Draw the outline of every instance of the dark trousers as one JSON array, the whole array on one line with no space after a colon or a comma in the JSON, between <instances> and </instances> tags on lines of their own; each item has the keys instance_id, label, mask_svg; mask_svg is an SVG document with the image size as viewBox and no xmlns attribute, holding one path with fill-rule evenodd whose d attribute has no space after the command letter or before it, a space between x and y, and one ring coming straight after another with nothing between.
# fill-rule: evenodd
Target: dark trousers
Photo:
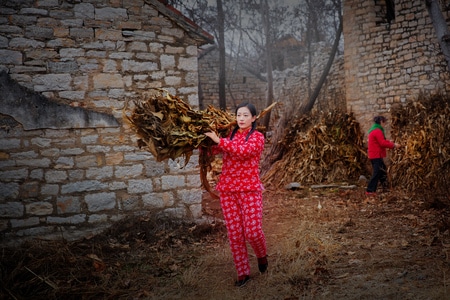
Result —
<instances>
[{"instance_id":1,"label":"dark trousers","mask_svg":"<svg viewBox=\"0 0 450 300\"><path fill-rule=\"evenodd\" d=\"M372 159L370 160L372 165L372 176L368 184L366 192L376 192L378 183L379 181L383 186L386 184L387 178L387 169L383 159L382 158L378 158L376 159Z\"/></svg>"}]
</instances>

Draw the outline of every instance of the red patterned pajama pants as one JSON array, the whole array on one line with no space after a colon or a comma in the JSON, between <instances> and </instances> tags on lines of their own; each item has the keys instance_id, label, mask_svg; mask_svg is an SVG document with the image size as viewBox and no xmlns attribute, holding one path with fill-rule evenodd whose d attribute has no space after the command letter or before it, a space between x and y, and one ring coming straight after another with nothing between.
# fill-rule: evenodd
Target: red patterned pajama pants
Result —
<instances>
[{"instance_id":1,"label":"red patterned pajama pants","mask_svg":"<svg viewBox=\"0 0 450 300\"><path fill-rule=\"evenodd\" d=\"M261 258L266 256L266 242L264 233L262 229L262 192L221 192L220 199L222 210L226 224L230 246L238 276L246 275L250 275L250 267L247 248L246 241L250 244L257 258Z\"/></svg>"}]
</instances>

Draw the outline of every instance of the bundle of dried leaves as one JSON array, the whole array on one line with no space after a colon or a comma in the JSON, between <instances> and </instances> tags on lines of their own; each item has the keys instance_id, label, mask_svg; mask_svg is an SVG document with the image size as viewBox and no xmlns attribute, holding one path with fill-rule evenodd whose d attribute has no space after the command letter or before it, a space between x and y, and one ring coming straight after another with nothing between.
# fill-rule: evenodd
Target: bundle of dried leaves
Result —
<instances>
[{"instance_id":1,"label":"bundle of dried leaves","mask_svg":"<svg viewBox=\"0 0 450 300\"><path fill-rule=\"evenodd\" d=\"M417 100L401 107L392 108L392 137L404 147L393 152L391 157L392 163L389 168L392 184L406 188L410 192L431 195L437 198L427 197L429 201L439 200L445 202L446 206L450 206L450 200L449 196L450 188L450 104L450 97L439 94L429 96L421 95ZM427 194L426 191L433 191Z\"/></svg>"},{"instance_id":2,"label":"bundle of dried leaves","mask_svg":"<svg viewBox=\"0 0 450 300\"><path fill-rule=\"evenodd\" d=\"M186 103L178 97L170 94L163 90L159 90L159 92L142 101L134 101L134 109L131 115L125 114L125 118L130 124L140 138L138 141L138 145L145 148L154 155L158 162L167 159L175 159L179 157L185 157L187 163L194 150L201 146L208 147L212 143L203 133L210 131L215 131L220 136L228 135L230 127L235 123L234 117L228 113L210 106L205 111L198 111L194 110Z\"/></svg>"},{"instance_id":3,"label":"bundle of dried leaves","mask_svg":"<svg viewBox=\"0 0 450 300\"><path fill-rule=\"evenodd\" d=\"M271 169L263 175L263 180L267 187L279 187L291 182L310 183L317 183L343 181L356 178L360 175L366 160L366 152L364 148L364 137L357 122L352 114L336 111L310 115L303 115L293 122L286 132L282 142L285 149L283 157L273 165Z\"/></svg>"},{"instance_id":4,"label":"bundle of dried leaves","mask_svg":"<svg viewBox=\"0 0 450 300\"><path fill-rule=\"evenodd\" d=\"M138 146L143 147L154 155L158 162L159 161L181 157L185 157L185 164L187 164L195 149L201 149L199 159L201 181L206 190L212 193L210 186L206 177L207 172L211 169L211 164L214 158L211 154L211 146L215 143L204 135L205 132L213 131L220 137L227 137L230 131L236 124L235 116L228 112L209 106L206 110L198 111L193 109L179 97L170 94L166 91L161 89L147 99L140 101L134 101L134 109L131 114L127 111L128 105L124 109L124 119L129 122L132 128L140 138L138 141ZM272 109L276 103L273 104L260 113L257 117L259 119Z\"/></svg>"},{"instance_id":5,"label":"bundle of dried leaves","mask_svg":"<svg viewBox=\"0 0 450 300\"><path fill-rule=\"evenodd\" d=\"M211 140L204 135L205 132L214 131L221 137L227 136L235 122L234 116L226 112L210 106L205 111L196 111L180 98L162 89L151 95L147 99L134 101L134 108L131 114L127 111L128 105L124 109L124 119L129 122L132 128L140 138L138 141L138 147L143 147L154 155L157 161L162 161L168 159L175 159L181 157L185 158L185 165L189 162L194 150L200 148L204 150L200 152L199 160L201 181L206 190L212 193L210 186L206 178L206 174L211 167L211 163L214 158L210 155L210 149L213 143Z\"/></svg>"}]
</instances>

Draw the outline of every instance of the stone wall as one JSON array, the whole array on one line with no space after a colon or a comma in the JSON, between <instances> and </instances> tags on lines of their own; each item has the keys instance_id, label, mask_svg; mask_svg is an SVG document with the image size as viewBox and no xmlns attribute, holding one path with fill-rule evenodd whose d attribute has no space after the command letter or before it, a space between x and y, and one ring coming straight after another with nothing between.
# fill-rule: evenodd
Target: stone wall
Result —
<instances>
[{"instance_id":1,"label":"stone wall","mask_svg":"<svg viewBox=\"0 0 450 300\"><path fill-rule=\"evenodd\" d=\"M113 222L130 215L151 213L192 219L201 218L201 190L196 154L184 168L184 160L157 162L150 153L137 147L137 138L121 116L126 99L143 99L155 88L163 88L185 99L194 107L198 106L198 75L197 48L207 41L176 23L176 16L161 12L161 3L155 0L106 1L88 0L84 1L46 0L41 1L2 1L0 13L0 70L8 73L12 79L33 92L37 92L51 100L64 105L110 114L117 119L118 126L110 125L87 128L73 124L73 128L37 128L25 131L21 124L3 112L0 130L0 237L2 243L16 242L32 237L41 237L74 239L101 231ZM26 99L17 99L17 110L26 109L19 104Z\"/></svg>"},{"instance_id":2,"label":"stone wall","mask_svg":"<svg viewBox=\"0 0 450 300\"><path fill-rule=\"evenodd\" d=\"M331 49L321 44L317 44L313 46L315 50L312 57L311 84L309 82L309 63L306 61L298 66L282 71L274 71L273 75L274 81L274 96L275 100L283 104L279 109L286 110L290 110L289 114L293 114L299 112L300 108L308 102L310 95L318 83L329 59ZM343 56L338 53L334 59L333 64L322 88L315 102L313 110L320 111L324 111L332 109L345 109L345 83L343 71ZM278 114L283 113L281 110Z\"/></svg>"},{"instance_id":3,"label":"stone wall","mask_svg":"<svg viewBox=\"0 0 450 300\"><path fill-rule=\"evenodd\" d=\"M429 15L424 0L395 0L395 8L389 8L385 0L378 0L363 1L355 0L344 0L344 12L345 62L344 66L347 104L347 109L353 111L365 130L371 125L373 116L377 114L388 114L389 109L394 105L401 105L410 100L415 100L421 92L430 94L438 91L445 92L450 88L449 74ZM443 10L444 16L448 19L448 11Z\"/></svg>"}]
</instances>

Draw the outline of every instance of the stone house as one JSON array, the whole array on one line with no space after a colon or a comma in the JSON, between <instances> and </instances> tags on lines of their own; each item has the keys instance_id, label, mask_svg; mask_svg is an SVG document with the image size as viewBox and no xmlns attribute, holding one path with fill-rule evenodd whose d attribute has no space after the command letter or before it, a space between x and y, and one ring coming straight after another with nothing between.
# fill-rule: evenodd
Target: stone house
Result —
<instances>
[{"instance_id":1,"label":"stone house","mask_svg":"<svg viewBox=\"0 0 450 300\"><path fill-rule=\"evenodd\" d=\"M347 110L352 111L361 125L363 132L367 132L372 123L373 116L379 114L389 115L390 109L395 105L402 105L409 101L415 101L420 93L430 94L450 91L450 74L447 69L446 61L441 51L433 25L426 6L426 0L373 0L367 1L343 0L343 31L344 49L343 54L336 57L328 77L316 104L335 103L339 106L343 103ZM276 101L295 98L290 103L304 103L307 98L307 66L303 64L283 72L274 72L274 92ZM318 81L326 62L329 51L321 49L314 51L312 79L313 85ZM448 24L450 21L450 11L441 0L442 12Z\"/></svg>"},{"instance_id":2,"label":"stone house","mask_svg":"<svg viewBox=\"0 0 450 300\"><path fill-rule=\"evenodd\" d=\"M302 42L298 41L294 36L290 35L286 35L274 42L272 53L272 60L273 70L283 71L283 70L297 66L301 64L305 61L307 50ZM261 60L265 61L263 57Z\"/></svg>"},{"instance_id":3,"label":"stone house","mask_svg":"<svg viewBox=\"0 0 450 300\"><path fill-rule=\"evenodd\" d=\"M365 133L372 122L371 118L376 114L388 114L391 107L415 100L421 92L428 94L448 91L450 87L449 74L445 60L439 46L436 34L426 7L426 1L420 0L374 0L368 1L344 0L344 21L343 25L344 40L344 60L345 92L347 110L354 112L356 117L363 127ZM444 19L449 20L449 10L445 9L444 2L440 0Z\"/></svg>"},{"instance_id":4,"label":"stone house","mask_svg":"<svg viewBox=\"0 0 450 300\"><path fill-rule=\"evenodd\" d=\"M2 243L11 243L37 236L52 238L74 239L99 232L128 215L144 214L165 215L178 218L198 219L202 217L201 208L202 193L197 160L195 154L184 168L183 160L158 162L150 153L137 147L137 137L123 118L123 109L127 100L144 99L157 88L163 88L181 97L194 107L198 107L198 47L213 42L213 38L173 8L157 0L103 1L93 0L77 1L63 0L21 1L6 0L1 2L0 17L0 88L3 96L0 101L0 238Z\"/></svg>"}]
</instances>

